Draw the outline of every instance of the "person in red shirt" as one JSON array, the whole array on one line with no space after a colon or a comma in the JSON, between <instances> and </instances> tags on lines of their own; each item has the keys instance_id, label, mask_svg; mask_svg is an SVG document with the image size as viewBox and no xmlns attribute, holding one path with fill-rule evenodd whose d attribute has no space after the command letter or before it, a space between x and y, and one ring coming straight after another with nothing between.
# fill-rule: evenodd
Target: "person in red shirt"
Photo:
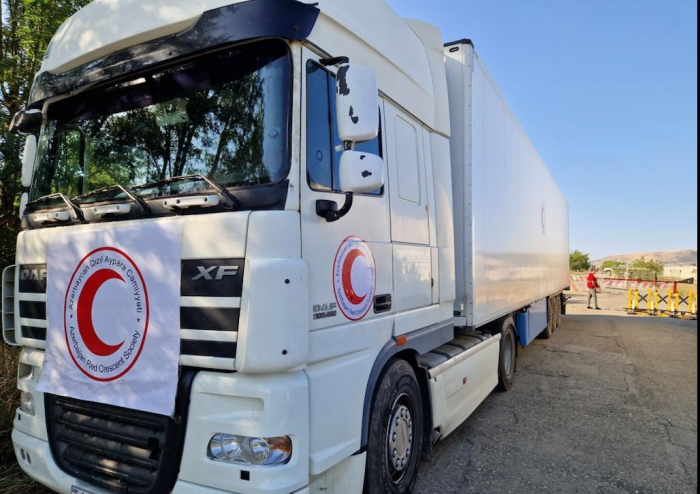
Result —
<instances>
[{"instance_id":1,"label":"person in red shirt","mask_svg":"<svg viewBox=\"0 0 700 494\"><path fill-rule=\"evenodd\" d=\"M595 310L602 310L598 305L598 299L597 295L600 288L597 277L596 278L597 269L593 267L589 273L587 281L588 293L588 309L594 309L591 305L591 301L594 300L595 302Z\"/></svg>"}]
</instances>

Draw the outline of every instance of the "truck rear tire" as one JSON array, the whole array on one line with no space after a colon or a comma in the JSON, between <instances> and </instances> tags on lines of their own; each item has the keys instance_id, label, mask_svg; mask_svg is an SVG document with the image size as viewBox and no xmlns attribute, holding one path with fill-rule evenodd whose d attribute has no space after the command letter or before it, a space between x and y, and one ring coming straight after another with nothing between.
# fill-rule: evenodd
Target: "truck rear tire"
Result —
<instances>
[{"instance_id":1,"label":"truck rear tire","mask_svg":"<svg viewBox=\"0 0 700 494\"><path fill-rule=\"evenodd\" d=\"M499 381L498 388L500 391L507 392L512 388L515 378L515 373L517 369L517 343L515 329L515 325L513 319L509 317L504 321L501 333L500 351L498 371L499 375Z\"/></svg>"},{"instance_id":2,"label":"truck rear tire","mask_svg":"<svg viewBox=\"0 0 700 494\"><path fill-rule=\"evenodd\" d=\"M416 480L422 451L424 431L424 415L420 388L412 367L404 360L395 360L387 368L381 378L371 407L364 494L410 494L413 490Z\"/></svg>"}]
</instances>

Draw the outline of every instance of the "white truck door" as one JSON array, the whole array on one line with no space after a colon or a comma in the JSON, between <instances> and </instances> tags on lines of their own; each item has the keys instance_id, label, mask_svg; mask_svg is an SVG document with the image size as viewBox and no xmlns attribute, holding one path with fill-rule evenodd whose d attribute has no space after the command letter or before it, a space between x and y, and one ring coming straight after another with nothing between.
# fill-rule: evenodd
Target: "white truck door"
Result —
<instances>
[{"instance_id":1,"label":"white truck door","mask_svg":"<svg viewBox=\"0 0 700 494\"><path fill-rule=\"evenodd\" d=\"M302 180L301 193L302 235L302 254L308 265L311 309L311 331L362 321L377 319L381 326L387 325L386 316L392 312L393 289L389 202L387 187L367 194L356 194L351 211L338 221L330 223L316 214L316 203L320 200L336 201L339 209L345 203L345 195L340 191L339 166L342 145L337 134L335 110L335 67L323 67L309 50L305 50L304 76L304 102L302 106L302 161L305 165L306 180ZM382 156L385 145L382 130L376 140L355 145L357 150Z\"/></svg>"},{"instance_id":2,"label":"white truck door","mask_svg":"<svg viewBox=\"0 0 700 494\"><path fill-rule=\"evenodd\" d=\"M427 181L425 169L423 131L421 124L388 102L385 102L385 109L387 150L385 158L389 169L389 192L391 211L391 239L393 246L394 283L395 295L395 311L400 312L429 307L432 303L432 294L431 257ZM406 331L420 328L409 325ZM405 332L398 328L399 333Z\"/></svg>"}]
</instances>

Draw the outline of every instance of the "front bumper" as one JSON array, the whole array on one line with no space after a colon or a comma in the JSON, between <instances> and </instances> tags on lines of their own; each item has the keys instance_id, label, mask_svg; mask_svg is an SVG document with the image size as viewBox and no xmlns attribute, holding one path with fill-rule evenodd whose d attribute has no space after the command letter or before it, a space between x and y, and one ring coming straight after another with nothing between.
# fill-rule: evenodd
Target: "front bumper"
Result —
<instances>
[{"instance_id":1,"label":"front bumper","mask_svg":"<svg viewBox=\"0 0 700 494\"><path fill-rule=\"evenodd\" d=\"M15 429L12 434L12 441L21 467L33 479L61 494L71 494L71 486L76 486L97 494L113 494L112 492L90 485L63 472L53 460L48 442L36 438L21 432ZM230 494L235 491L217 489L185 481L179 480L171 494ZM294 494L308 494L308 489L304 488ZM25 453L23 458L21 453L23 449Z\"/></svg>"},{"instance_id":2,"label":"front bumper","mask_svg":"<svg viewBox=\"0 0 700 494\"><path fill-rule=\"evenodd\" d=\"M178 481L173 490L172 494L284 494L308 492L309 476L309 437L308 382L304 371L292 373L268 375L229 374L202 372L198 374L192 388L185 444ZM52 457L46 427L43 395L36 390L45 354L37 350L25 349L20 357L19 389L34 394L37 415L33 416L17 410L12 438L19 464L29 476L59 493L70 494L73 485L98 494L112 494L111 492L91 485L63 472ZM207 456L207 444L215 433L265 437L288 436L292 438L293 452L290 463L277 467L250 467L211 461Z\"/></svg>"},{"instance_id":3,"label":"front bumper","mask_svg":"<svg viewBox=\"0 0 700 494\"><path fill-rule=\"evenodd\" d=\"M71 494L71 486L76 486L97 494L113 494L112 492L90 485L63 472L53 460L48 442L30 436L15 429L12 434L12 441L21 467L33 479L61 494ZM176 484L172 494L230 494L234 491L226 490L221 490L180 480ZM308 494L309 490L305 488L294 494ZM24 460L21 453L24 449Z\"/></svg>"}]
</instances>

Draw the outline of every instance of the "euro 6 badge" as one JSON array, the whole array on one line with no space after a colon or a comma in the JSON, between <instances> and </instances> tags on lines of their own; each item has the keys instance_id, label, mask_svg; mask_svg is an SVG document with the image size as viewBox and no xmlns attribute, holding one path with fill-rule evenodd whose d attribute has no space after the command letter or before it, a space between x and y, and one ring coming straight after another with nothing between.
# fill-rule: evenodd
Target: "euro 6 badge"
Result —
<instances>
[{"instance_id":1,"label":"euro 6 badge","mask_svg":"<svg viewBox=\"0 0 700 494\"><path fill-rule=\"evenodd\" d=\"M65 294L63 321L66 343L72 360L81 372L93 380L100 382L114 381L126 375L138 361L146 339L149 322L149 304L146 284L139 268L128 255L119 249L104 247L91 252L80 261L74 271ZM102 303L101 307L96 306L96 300L99 296ZM115 298L106 299L109 294Z\"/></svg>"},{"instance_id":2,"label":"euro 6 badge","mask_svg":"<svg viewBox=\"0 0 700 494\"><path fill-rule=\"evenodd\" d=\"M353 321L358 321L364 318L373 306L376 288L376 263L370 247L364 240L356 236L352 236L345 239L340 246L335 257L333 269L333 285L335 297L339 308L346 318Z\"/></svg>"}]
</instances>

